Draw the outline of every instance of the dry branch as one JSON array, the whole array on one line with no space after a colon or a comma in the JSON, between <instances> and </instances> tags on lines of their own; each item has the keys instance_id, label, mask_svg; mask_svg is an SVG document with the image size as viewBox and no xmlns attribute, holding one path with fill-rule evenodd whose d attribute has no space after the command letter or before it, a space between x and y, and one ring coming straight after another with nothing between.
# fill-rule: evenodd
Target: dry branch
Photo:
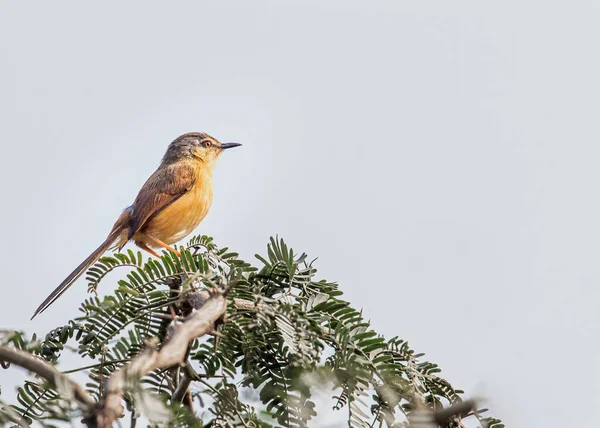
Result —
<instances>
[{"instance_id":1,"label":"dry branch","mask_svg":"<svg viewBox=\"0 0 600 428\"><path fill-rule=\"evenodd\" d=\"M215 292L203 304L201 308L191 314L184 323L177 325L172 334L159 351L151 346L143 351L128 364L112 374L108 379L105 396L101 402L97 414L97 423L99 428L111 428L113 422L123 414L122 395L128 378L139 378L156 369L162 369L184 364L189 343L194 339L212 331L216 321L224 315L227 307L225 293Z\"/></svg>"},{"instance_id":2,"label":"dry branch","mask_svg":"<svg viewBox=\"0 0 600 428\"><path fill-rule=\"evenodd\" d=\"M58 389L64 386L70 387L74 398L86 407L93 406L95 402L85 389L69 379L68 377L60 372L52 365L39 357L34 356L24 351L4 346L0 346L0 361L7 362L26 369L36 374L46 380L53 388Z\"/></svg>"}]
</instances>

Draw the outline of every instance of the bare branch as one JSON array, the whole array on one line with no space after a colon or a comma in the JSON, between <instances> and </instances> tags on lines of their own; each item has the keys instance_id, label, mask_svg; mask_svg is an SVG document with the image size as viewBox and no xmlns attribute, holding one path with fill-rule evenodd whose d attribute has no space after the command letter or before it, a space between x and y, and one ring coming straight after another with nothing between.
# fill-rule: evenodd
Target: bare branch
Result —
<instances>
[{"instance_id":1,"label":"bare branch","mask_svg":"<svg viewBox=\"0 0 600 428\"><path fill-rule=\"evenodd\" d=\"M198 378L198 374L194 370L188 362L184 368L182 378L179 384L176 389L172 395L171 400L174 402L182 402L187 392L188 388L192 381Z\"/></svg>"},{"instance_id":2,"label":"bare branch","mask_svg":"<svg viewBox=\"0 0 600 428\"><path fill-rule=\"evenodd\" d=\"M40 358L21 350L15 349L5 346L0 346L0 359L1 361L10 363L26 369L36 374L46 380L54 388L60 386L67 385L71 387L73 392L73 397L87 408L88 407L95 405L95 401L89 395L86 390L74 382L70 380L67 376L60 372L49 363Z\"/></svg>"}]
</instances>

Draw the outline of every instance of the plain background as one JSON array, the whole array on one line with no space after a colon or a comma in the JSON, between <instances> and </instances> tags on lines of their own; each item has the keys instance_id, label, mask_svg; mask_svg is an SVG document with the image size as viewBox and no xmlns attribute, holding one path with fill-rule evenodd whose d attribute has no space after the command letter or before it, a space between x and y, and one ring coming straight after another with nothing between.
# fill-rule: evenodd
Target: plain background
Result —
<instances>
[{"instance_id":1,"label":"plain background","mask_svg":"<svg viewBox=\"0 0 600 428\"><path fill-rule=\"evenodd\" d=\"M156 167L168 143L184 131L203 130L222 140L245 144L223 155L216 170L213 210L197 230L251 259L276 232L297 250L317 257L321 276L339 282L349 301L362 308L380 333L400 336L443 368L442 375L470 395L485 395L492 413L512 427L597 427L596 407L600 401L599 343L600 251L599 153L599 7L597 2L509 1L386 1L304 1L180 3L134 2L0 2L0 82L2 223L0 326L44 333L75 315L87 292L82 280L33 323L28 318L47 294L104 238L121 210L132 202L138 189ZM0 371L4 392L21 375L15 371Z\"/></svg>"}]
</instances>

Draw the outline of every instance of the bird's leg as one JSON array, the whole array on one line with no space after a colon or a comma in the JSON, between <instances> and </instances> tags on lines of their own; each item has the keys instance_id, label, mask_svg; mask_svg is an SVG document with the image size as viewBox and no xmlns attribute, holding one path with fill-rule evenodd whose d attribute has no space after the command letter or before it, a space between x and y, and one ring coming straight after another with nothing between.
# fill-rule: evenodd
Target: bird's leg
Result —
<instances>
[{"instance_id":1,"label":"bird's leg","mask_svg":"<svg viewBox=\"0 0 600 428\"><path fill-rule=\"evenodd\" d=\"M136 245L143 250L147 251L147 252L156 257L160 259L161 257L158 253L149 247L144 243L140 241L135 241Z\"/></svg>"},{"instance_id":2,"label":"bird's leg","mask_svg":"<svg viewBox=\"0 0 600 428\"><path fill-rule=\"evenodd\" d=\"M179 257L181 256L180 252L176 250L172 247L157 238L154 237L150 235L145 235L146 238L152 241L159 246L164 248L168 250L169 251L173 252Z\"/></svg>"}]
</instances>

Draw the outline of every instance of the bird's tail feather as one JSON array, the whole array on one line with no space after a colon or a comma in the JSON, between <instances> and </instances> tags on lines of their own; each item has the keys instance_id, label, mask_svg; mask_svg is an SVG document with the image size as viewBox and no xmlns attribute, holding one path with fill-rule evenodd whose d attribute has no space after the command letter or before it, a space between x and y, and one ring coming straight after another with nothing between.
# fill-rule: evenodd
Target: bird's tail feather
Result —
<instances>
[{"instance_id":1,"label":"bird's tail feather","mask_svg":"<svg viewBox=\"0 0 600 428\"><path fill-rule=\"evenodd\" d=\"M44 311L56 300L93 264L101 257L103 253L109 249L119 236L122 230L121 228L115 230L114 228L105 241L80 264L41 304L36 310L31 319Z\"/></svg>"}]
</instances>

